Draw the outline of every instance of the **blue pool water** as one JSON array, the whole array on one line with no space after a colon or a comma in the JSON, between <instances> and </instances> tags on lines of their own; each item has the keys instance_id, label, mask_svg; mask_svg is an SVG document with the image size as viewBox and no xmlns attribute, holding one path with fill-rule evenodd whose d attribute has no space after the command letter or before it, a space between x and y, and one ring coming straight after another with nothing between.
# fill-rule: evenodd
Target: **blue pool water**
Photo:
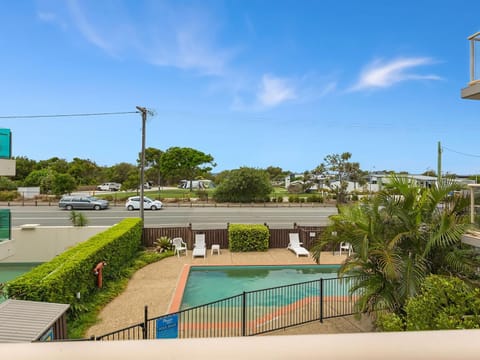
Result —
<instances>
[{"instance_id":1,"label":"blue pool water","mask_svg":"<svg viewBox=\"0 0 480 360\"><path fill-rule=\"evenodd\" d=\"M309 281L322 279L338 278L337 271L340 266L332 265L296 265L294 266L201 266L191 268L182 299L181 309L197 306L246 292ZM295 293L280 292L273 296L269 296L264 305L268 306L273 300L277 306L279 301L287 304L309 295L318 294L318 283L313 283L305 286Z\"/></svg>"},{"instance_id":2,"label":"blue pool water","mask_svg":"<svg viewBox=\"0 0 480 360\"><path fill-rule=\"evenodd\" d=\"M0 263L0 283L4 283L10 280L12 280L21 275L31 270L35 267L41 263ZM0 294L0 302L5 301Z\"/></svg>"}]
</instances>

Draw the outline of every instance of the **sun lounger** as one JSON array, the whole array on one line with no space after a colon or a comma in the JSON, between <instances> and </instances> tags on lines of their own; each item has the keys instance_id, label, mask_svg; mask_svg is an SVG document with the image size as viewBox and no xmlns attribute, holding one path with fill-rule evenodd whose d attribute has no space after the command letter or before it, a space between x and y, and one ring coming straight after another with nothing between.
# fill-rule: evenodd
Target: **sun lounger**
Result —
<instances>
[{"instance_id":1,"label":"sun lounger","mask_svg":"<svg viewBox=\"0 0 480 360\"><path fill-rule=\"evenodd\" d=\"M308 250L302 246L302 244L299 240L299 234L297 233L290 233L289 236L290 240L287 248L295 253L297 257L302 256L309 256L310 254Z\"/></svg>"},{"instance_id":2,"label":"sun lounger","mask_svg":"<svg viewBox=\"0 0 480 360\"><path fill-rule=\"evenodd\" d=\"M195 240L194 247L192 253L192 258L201 256L205 258L206 256L205 234L196 234L195 236Z\"/></svg>"}]
</instances>

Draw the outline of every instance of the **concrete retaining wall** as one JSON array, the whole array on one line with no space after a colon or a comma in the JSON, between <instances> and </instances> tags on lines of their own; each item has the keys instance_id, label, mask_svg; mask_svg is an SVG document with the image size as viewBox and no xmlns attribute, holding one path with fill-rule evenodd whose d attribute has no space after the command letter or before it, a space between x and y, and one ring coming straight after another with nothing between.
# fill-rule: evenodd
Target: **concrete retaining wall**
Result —
<instances>
[{"instance_id":1,"label":"concrete retaining wall","mask_svg":"<svg viewBox=\"0 0 480 360\"><path fill-rule=\"evenodd\" d=\"M44 226L36 226L35 224L21 228L12 228L12 239L0 242L0 262L5 263L40 262L46 262L73 246L88 239L94 235L107 229L107 226L96 226L82 227L64 226L60 227Z\"/></svg>"}]
</instances>

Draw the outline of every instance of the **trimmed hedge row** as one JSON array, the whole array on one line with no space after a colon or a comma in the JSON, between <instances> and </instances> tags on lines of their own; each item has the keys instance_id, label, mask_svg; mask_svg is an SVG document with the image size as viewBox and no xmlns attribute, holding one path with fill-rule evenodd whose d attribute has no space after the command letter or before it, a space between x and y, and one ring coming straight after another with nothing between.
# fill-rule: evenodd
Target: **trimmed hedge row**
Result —
<instances>
[{"instance_id":1,"label":"trimmed hedge row","mask_svg":"<svg viewBox=\"0 0 480 360\"><path fill-rule=\"evenodd\" d=\"M31 271L7 283L7 293L9 298L38 301L74 304L80 304L97 290L97 279L93 271L94 267L101 261L106 261L107 265L103 269L103 281L118 278L124 267L136 254L141 245L142 227L141 219L135 218L129 218L101 233L95 235L86 241L81 243L59 255L50 261L35 268ZM77 293L81 293L80 299L75 298Z\"/></svg>"},{"instance_id":2,"label":"trimmed hedge row","mask_svg":"<svg viewBox=\"0 0 480 360\"><path fill-rule=\"evenodd\" d=\"M228 229L229 243L229 250L233 252L262 251L267 251L269 247L269 239L270 235L268 227L264 225L254 224L253 225L247 224L230 224Z\"/></svg>"}]
</instances>

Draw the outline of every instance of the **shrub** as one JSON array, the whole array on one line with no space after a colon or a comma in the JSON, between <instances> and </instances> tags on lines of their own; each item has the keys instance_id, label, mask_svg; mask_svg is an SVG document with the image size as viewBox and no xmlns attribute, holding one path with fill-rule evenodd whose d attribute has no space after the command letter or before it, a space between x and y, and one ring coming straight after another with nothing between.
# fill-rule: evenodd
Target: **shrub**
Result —
<instances>
[{"instance_id":1,"label":"shrub","mask_svg":"<svg viewBox=\"0 0 480 360\"><path fill-rule=\"evenodd\" d=\"M196 190L196 196L200 199L198 200L204 201L208 201L208 192L204 190L198 190L197 192Z\"/></svg>"},{"instance_id":2,"label":"shrub","mask_svg":"<svg viewBox=\"0 0 480 360\"><path fill-rule=\"evenodd\" d=\"M228 229L229 243L229 247L230 251L235 252L260 251L264 251L268 250L269 244L269 238L270 236L268 228L264 225L256 224L251 225L249 224L231 224Z\"/></svg>"},{"instance_id":3,"label":"shrub","mask_svg":"<svg viewBox=\"0 0 480 360\"><path fill-rule=\"evenodd\" d=\"M70 213L70 214L69 218L72 223L73 226L77 226L79 227L86 226L88 222L88 220L84 214L85 213L79 212L77 212L73 210Z\"/></svg>"},{"instance_id":4,"label":"shrub","mask_svg":"<svg viewBox=\"0 0 480 360\"><path fill-rule=\"evenodd\" d=\"M283 202L283 197L282 196L278 196L277 198L277 202L279 203Z\"/></svg>"},{"instance_id":5,"label":"shrub","mask_svg":"<svg viewBox=\"0 0 480 360\"><path fill-rule=\"evenodd\" d=\"M272 192L273 188L272 187L266 171L259 169L245 167L230 171L222 182L216 189L214 195L214 199L219 202L235 202L239 203L258 202L264 202Z\"/></svg>"},{"instance_id":6,"label":"shrub","mask_svg":"<svg viewBox=\"0 0 480 360\"><path fill-rule=\"evenodd\" d=\"M455 277L451 277L431 275L426 278L421 291L418 295L409 299L406 304L405 309L405 316L401 317L396 314L385 314L379 317L377 324L382 330L389 331L395 331L406 330L410 331L427 330L458 329L469 329L480 328L480 291L478 288L474 289L460 279Z\"/></svg>"},{"instance_id":7,"label":"shrub","mask_svg":"<svg viewBox=\"0 0 480 360\"><path fill-rule=\"evenodd\" d=\"M103 270L104 283L108 284L108 280L120 278L125 267L135 256L140 247L142 231L142 221L137 218L128 218L105 231L94 236L59 255L50 261L35 268L31 271L7 283L6 290L8 297L19 299L70 304L79 309L87 302L89 297L97 291L96 280L93 269L99 261L106 261L107 265ZM76 298L77 293L81 293L81 299Z\"/></svg>"},{"instance_id":8,"label":"shrub","mask_svg":"<svg viewBox=\"0 0 480 360\"><path fill-rule=\"evenodd\" d=\"M0 191L0 201L12 201L18 198L19 197L19 193L16 191Z\"/></svg>"},{"instance_id":9,"label":"shrub","mask_svg":"<svg viewBox=\"0 0 480 360\"><path fill-rule=\"evenodd\" d=\"M155 250L160 253L167 251L171 251L173 248L173 246L171 240L168 236L162 236L159 238L154 242Z\"/></svg>"},{"instance_id":10,"label":"shrub","mask_svg":"<svg viewBox=\"0 0 480 360\"><path fill-rule=\"evenodd\" d=\"M12 191L17 189L17 185L15 182L8 178L3 176L0 176L0 191Z\"/></svg>"}]
</instances>

